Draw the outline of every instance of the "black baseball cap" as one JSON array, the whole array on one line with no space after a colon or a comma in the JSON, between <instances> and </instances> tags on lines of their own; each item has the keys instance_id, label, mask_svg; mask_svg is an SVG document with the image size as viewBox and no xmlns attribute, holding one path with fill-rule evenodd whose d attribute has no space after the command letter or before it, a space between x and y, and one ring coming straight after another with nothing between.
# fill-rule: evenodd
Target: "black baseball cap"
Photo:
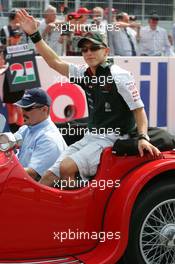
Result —
<instances>
[{"instance_id":1,"label":"black baseball cap","mask_svg":"<svg viewBox=\"0 0 175 264\"><path fill-rule=\"evenodd\" d=\"M41 105L45 105L50 106L51 104L51 99L49 95L43 89L39 88L32 88L34 89L27 90L21 99L22 100L20 100L13 104L16 105L22 108L27 108L38 104Z\"/></svg>"},{"instance_id":2,"label":"black baseball cap","mask_svg":"<svg viewBox=\"0 0 175 264\"><path fill-rule=\"evenodd\" d=\"M93 43L97 45L102 45L106 47L108 46L107 44L107 40L105 36L106 35L99 32L95 32L95 31L93 32L89 32L87 33L79 40L78 45L79 48L83 48L82 47L87 40L92 42Z\"/></svg>"}]
</instances>

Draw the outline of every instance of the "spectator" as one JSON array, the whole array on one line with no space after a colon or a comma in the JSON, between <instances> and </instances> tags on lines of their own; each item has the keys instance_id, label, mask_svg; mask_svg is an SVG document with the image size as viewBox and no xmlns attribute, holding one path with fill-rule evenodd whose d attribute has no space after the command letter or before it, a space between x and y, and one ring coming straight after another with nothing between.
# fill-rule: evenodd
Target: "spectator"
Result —
<instances>
[{"instance_id":1,"label":"spectator","mask_svg":"<svg viewBox=\"0 0 175 264\"><path fill-rule=\"evenodd\" d=\"M6 54L6 52L5 48L8 46L21 44L27 42L27 37L26 33L23 32L18 21L16 14L18 10L19 9L12 9L10 13L9 14L9 21L8 25L3 26L3 27L0 32L0 36L1 48ZM6 74L5 77L2 90L3 90L2 94L3 94L2 98L5 103L6 103L6 107L8 116L8 122L10 129L15 130L18 125L22 123L22 115L20 109L17 109L17 107L9 103L8 104L7 95L9 92L7 85L7 78ZM11 101L12 99L16 97L16 94L21 94L24 92L20 91L18 93L14 92L9 96ZM5 68L0 70L0 73L4 72L7 68L8 65L6 64Z\"/></svg>"},{"instance_id":2,"label":"spectator","mask_svg":"<svg viewBox=\"0 0 175 264\"><path fill-rule=\"evenodd\" d=\"M161 27L158 26L159 20L159 16L155 13L151 15L148 21L148 26L142 27L140 31L139 43L140 49L140 55L143 56L163 56L161 55L169 56L171 55L169 39L168 41L168 35L165 29Z\"/></svg>"},{"instance_id":3,"label":"spectator","mask_svg":"<svg viewBox=\"0 0 175 264\"><path fill-rule=\"evenodd\" d=\"M84 7L80 7L77 11L77 13L81 15L80 20L79 18L79 23L82 24L87 24L87 22L89 15L91 12L91 11Z\"/></svg>"},{"instance_id":4,"label":"spectator","mask_svg":"<svg viewBox=\"0 0 175 264\"><path fill-rule=\"evenodd\" d=\"M59 24L60 26L61 22L56 20L56 8L50 5L45 9L44 14L44 18L40 23L39 29L43 38L46 42L57 54L62 55L62 45L59 45L59 41L60 35Z\"/></svg>"},{"instance_id":5,"label":"spectator","mask_svg":"<svg viewBox=\"0 0 175 264\"><path fill-rule=\"evenodd\" d=\"M115 23L116 21L116 15L118 11L119 10L113 8L111 9L112 15L112 23ZM104 16L107 21L108 21L109 13L109 8L105 8L104 12Z\"/></svg>"},{"instance_id":6,"label":"spectator","mask_svg":"<svg viewBox=\"0 0 175 264\"><path fill-rule=\"evenodd\" d=\"M137 35L138 34L138 30L140 30L140 23L137 22L137 17L134 15L130 15L129 18L129 26L136 31Z\"/></svg>"},{"instance_id":7,"label":"spectator","mask_svg":"<svg viewBox=\"0 0 175 264\"><path fill-rule=\"evenodd\" d=\"M22 135L23 143L18 155L19 160L28 174L35 179L42 176L47 169L52 165L53 165L57 158L66 148L66 144L60 133L55 125L50 119L49 115L49 111L51 103L51 99L44 90L38 88L34 88L27 91L22 98L22 99L16 102L15 105L21 107L23 112L24 124L16 133Z\"/></svg>"},{"instance_id":8,"label":"spectator","mask_svg":"<svg viewBox=\"0 0 175 264\"><path fill-rule=\"evenodd\" d=\"M107 37L107 20L104 20L104 12L103 8L99 7L95 7L94 9L93 7L93 15L92 26L91 30L93 31L95 31L95 29L102 33L103 34L105 34L106 39ZM93 30L93 25L97 26Z\"/></svg>"},{"instance_id":9,"label":"spectator","mask_svg":"<svg viewBox=\"0 0 175 264\"><path fill-rule=\"evenodd\" d=\"M64 35L64 42L65 40L67 44L66 45L67 48L66 55L71 56L81 56L81 50L78 46L78 43L81 38L89 29L88 25L84 22L88 20L86 18L89 11L85 8L80 8L78 13L75 12L68 14L67 19L68 17L68 30L63 32L62 35L63 37ZM81 15L79 11L87 13L86 14L86 15Z\"/></svg>"},{"instance_id":10,"label":"spectator","mask_svg":"<svg viewBox=\"0 0 175 264\"><path fill-rule=\"evenodd\" d=\"M23 33L18 22L16 15L17 9L12 9L9 15L9 21L8 25L3 26L3 27L0 32L0 44L2 48L5 48L7 46L20 44L22 41L22 35L26 35L27 34Z\"/></svg>"},{"instance_id":11,"label":"spectator","mask_svg":"<svg viewBox=\"0 0 175 264\"><path fill-rule=\"evenodd\" d=\"M7 65L6 63L5 65L5 61L3 55L3 54L0 53L0 75L4 73L8 66ZM0 99L2 95L2 83L0 83ZM2 82L2 79L1 80Z\"/></svg>"},{"instance_id":12,"label":"spectator","mask_svg":"<svg viewBox=\"0 0 175 264\"><path fill-rule=\"evenodd\" d=\"M137 34L135 30L130 27L136 26L139 27L139 24L135 23L135 22L130 23L128 14L123 12L121 13L119 13L116 17L117 21L116 25L118 26L118 31L115 27L113 31L109 32L109 41L111 49L111 55L128 56L136 56L137 54L137 45L136 36Z\"/></svg>"},{"instance_id":13,"label":"spectator","mask_svg":"<svg viewBox=\"0 0 175 264\"><path fill-rule=\"evenodd\" d=\"M5 61L2 53L0 53L0 69L5 68Z\"/></svg>"},{"instance_id":14,"label":"spectator","mask_svg":"<svg viewBox=\"0 0 175 264\"><path fill-rule=\"evenodd\" d=\"M175 47L175 22L173 25L172 32L172 36L174 45Z\"/></svg>"},{"instance_id":15,"label":"spectator","mask_svg":"<svg viewBox=\"0 0 175 264\"><path fill-rule=\"evenodd\" d=\"M18 10L19 9L12 9L9 15L9 23L8 25L3 27L0 32L2 46L1 47L4 52L5 55L6 53L6 46L16 45L24 43L28 42L27 41L27 36L25 32L23 32L18 21L16 14ZM22 115L20 109L17 109L17 107L9 103L15 100L16 96L19 98L18 94L19 95L23 94L23 91L14 92L10 94L9 89L9 87L7 83L7 76L5 73L5 76L2 90L3 90L2 94L3 94L2 98L4 103L6 103L6 106L8 118L8 124L10 128L11 129L16 131L16 127L20 127L18 125L22 123ZM8 66L6 63L6 70Z\"/></svg>"},{"instance_id":16,"label":"spectator","mask_svg":"<svg viewBox=\"0 0 175 264\"><path fill-rule=\"evenodd\" d=\"M168 38L170 45L170 56L175 56L174 49L174 45L173 38L171 34L168 34Z\"/></svg>"},{"instance_id":17,"label":"spectator","mask_svg":"<svg viewBox=\"0 0 175 264\"><path fill-rule=\"evenodd\" d=\"M75 12L72 12L67 15L67 22L69 22L65 24L62 31L63 31L61 36L59 40L59 42L63 44L63 46L64 54L68 56L77 56L81 55L80 50L77 45L77 41L78 43L80 36L81 38L81 33L79 29L77 29L77 25L79 25L79 23L78 21L81 16L81 15Z\"/></svg>"},{"instance_id":18,"label":"spectator","mask_svg":"<svg viewBox=\"0 0 175 264\"><path fill-rule=\"evenodd\" d=\"M76 12L69 13L67 17L69 26L67 31L65 33L65 30L62 34L61 42L64 43L64 46L66 46L66 54L68 56L81 56L81 51L78 47L78 42L81 38L89 29L87 22L88 17L91 12L91 11L84 7L80 7Z\"/></svg>"},{"instance_id":19,"label":"spectator","mask_svg":"<svg viewBox=\"0 0 175 264\"><path fill-rule=\"evenodd\" d=\"M67 17L67 21L72 25L76 25L77 24L77 20L80 19L81 15L75 12L72 12L68 14Z\"/></svg>"}]
</instances>

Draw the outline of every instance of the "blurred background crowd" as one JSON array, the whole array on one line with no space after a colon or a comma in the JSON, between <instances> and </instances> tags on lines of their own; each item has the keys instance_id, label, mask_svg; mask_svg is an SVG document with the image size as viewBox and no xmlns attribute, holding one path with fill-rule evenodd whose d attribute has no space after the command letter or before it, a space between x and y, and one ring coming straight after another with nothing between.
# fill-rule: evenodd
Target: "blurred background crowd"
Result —
<instances>
[{"instance_id":1,"label":"blurred background crowd","mask_svg":"<svg viewBox=\"0 0 175 264\"><path fill-rule=\"evenodd\" d=\"M16 16L17 8L25 8L38 19L39 29L43 38L56 53L60 55L75 56L82 55L77 45L80 38L88 31L100 31L106 37L111 50L111 55L120 56L174 56L175 34L175 25L173 25L174 9L175 1L171 0L162 1L158 0L153 1L149 0L144 0L140 1L136 0L116 1L108 0L110 1L83 1L77 0L73 1L63 0L51 1L47 0L33 1L20 1L22 0L10 1L0 0L0 48L2 52L7 46L28 43L32 46L30 39L21 29Z\"/></svg>"}]
</instances>

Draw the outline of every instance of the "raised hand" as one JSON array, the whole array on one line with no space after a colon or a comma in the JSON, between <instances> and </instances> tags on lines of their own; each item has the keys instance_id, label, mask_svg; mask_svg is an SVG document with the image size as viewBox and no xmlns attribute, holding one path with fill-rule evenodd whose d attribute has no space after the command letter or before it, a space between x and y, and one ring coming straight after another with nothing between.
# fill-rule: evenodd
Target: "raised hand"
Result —
<instances>
[{"instance_id":1,"label":"raised hand","mask_svg":"<svg viewBox=\"0 0 175 264\"><path fill-rule=\"evenodd\" d=\"M17 13L17 17L22 29L28 34L30 35L36 32L38 28L38 22L34 17L29 15L25 9L20 9Z\"/></svg>"}]
</instances>

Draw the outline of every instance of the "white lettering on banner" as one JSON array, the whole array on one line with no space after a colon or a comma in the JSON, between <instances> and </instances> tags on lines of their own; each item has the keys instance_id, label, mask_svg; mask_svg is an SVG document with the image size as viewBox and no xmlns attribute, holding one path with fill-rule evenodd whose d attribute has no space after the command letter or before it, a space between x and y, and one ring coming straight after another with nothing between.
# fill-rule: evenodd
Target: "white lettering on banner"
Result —
<instances>
[{"instance_id":1,"label":"white lettering on banner","mask_svg":"<svg viewBox=\"0 0 175 264\"><path fill-rule=\"evenodd\" d=\"M167 127L171 132L175 132L175 124L174 120L175 116L174 101L175 96L174 85L175 79L174 75L175 69L175 58L171 57L127 57L114 57L114 62L121 67L128 70L133 73L133 75L136 81L136 87L140 92L142 99L143 99L148 116L150 126L154 126ZM58 80L60 75L49 67L40 56L37 60L41 83L43 88L50 91L50 88L53 84L53 80ZM75 87L80 91L81 90L81 98L83 105L84 111L80 111L78 119L88 115L87 107L84 92L79 87ZM65 61L81 65L83 64L83 57L62 57ZM55 94L58 93L60 97L61 95L65 95L64 91L66 84L64 84L64 88L60 93L60 88L56 88ZM69 92L67 88L68 95L67 93L66 95L72 97L71 90L70 88ZM133 90L133 96L137 98L137 93ZM76 105L79 101L74 98L73 100ZM66 104L64 100L64 108ZM48 73L43 75L43 72ZM129 89L134 89L133 86ZM79 104L80 109L82 104ZM62 104L57 107L62 107ZM62 113L65 111L61 111ZM57 120L58 122L58 115Z\"/></svg>"},{"instance_id":2,"label":"white lettering on banner","mask_svg":"<svg viewBox=\"0 0 175 264\"><path fill-rule=\"evenodd\" d=\"M10 53L22 52L28 50L29 50L29 45L27 44L23 44L19 45L9 46L7 48L7 53L11 54Z\"/></svg>"}]
</instances>

